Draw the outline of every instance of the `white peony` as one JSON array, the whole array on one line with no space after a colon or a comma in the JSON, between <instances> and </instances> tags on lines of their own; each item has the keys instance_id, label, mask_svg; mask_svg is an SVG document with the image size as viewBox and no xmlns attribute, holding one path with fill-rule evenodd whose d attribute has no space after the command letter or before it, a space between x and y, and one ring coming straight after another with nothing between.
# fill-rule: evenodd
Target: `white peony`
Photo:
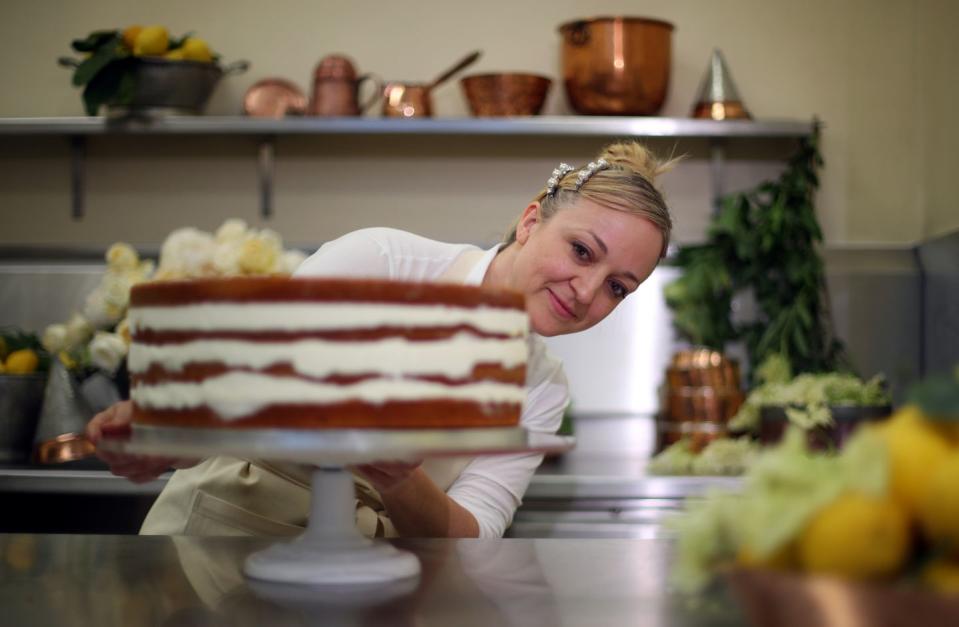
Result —
<instances>
[{"instance_id":1,"label":"white peony","mask_svg":"<svg viewBox=\"0 0 959 627\"><path fill-rule=\"evenodd\" d=\"M129 317L126 317L119 322L114 333L120 337L128 348L132 342L132 336Z\"/></svg>"},{"instance_id":2,"label":"white peony","mask_svg":"<svg viewBox=\"0 0 959 627\"><path fill-rule=\"evenodd\" d=\"M306 259L307 255L298 250L288 250L282 255L281 262L281 271L285 274L292 275Z\"/></svg>"},{"instance_id":3,"label":"white peony","mask_svg":"<svg viewBox=\"0 0 959 627\"><path fill-rule=\"evenodd\" d=\"M240 270L243 274L252 275L270 274L279 272L282 253L282 243L278 236L272 231L264 231L249 236L244 240L240 250L239 265Z\"/></svg>"},{"instance_id":4,"label":"white peony","mask_svg":"<svg viewBox=\"0 0 959 627\"><path fill-rule=\"evenodd\" d=\"M116 372L126 355L128 350L127 345L121 337L113 333L97 332L89 346L91 363L95 366L112 375Z\"/></svg>"},{"instance_id":5,"label":"white peony","mask_svg":"<svg viewBox=\"0 0 959 627\"><path fill-rule=\"evenodd\" d=\"M240 273L240 259L242 252L242 241L231 241L218 242L213 259L213 264L218 275L227 276L232 276Z\"/></svg>"},{"instance_id":6,"label":"white peony","mask_svg":"<svg viewBox=\"0 0 959 627\"><path fill-rule=\"evenodd\" d=\"M158 273L165 277L173 276L196 277L209 275L213 269L213 258L215 250L215 243L213 238L210 234L191 227L186 227L174 231L167 237L162 246Z\"/></svg>"},{"instance_id":7,"label":"white peony","mask_svg":"<svg viewBox=\"0 0 959 627\"><path fill-rule=\"evenodd\" d=\"M67 348L67 329L65 324L52 324L47 327L42 334L41 343L44 349L53 354L59 353Z\"/></svg>"},{"instance_id":8,"label":"white peony","mask_svg":"<svg viewBox=\"0 0 959 627\"><path fill-rule=\"evenodd\" d=\"M237 242L242 241L247 234L248 226L246 222L241 219L233 218L225 221L217 230L215 236L216 243Z\"/></svg>"},{"instance_id":9,"label":"white peony","mask_svg":"<svg viewBox=\"0 0 959 627\"><path fill-rule=\"evenodd\" d=\"M94 333L94 329L89 320L79 313L74 313L65 325L66 331L66 345L63 350L71 350L86 343Z\"/></svg>"},{"instance_id":10,"label":"white peony","mask_svg":"<svg viewBox=\"0 0 959 627\"><path fill-rule=\"evenodd\" d=\"M108 250L105 256L108 266L110 270L125 271L135 269L139 263L139 254L128 244L119 242L113 244Z\"/></svg>"}]
</instances>

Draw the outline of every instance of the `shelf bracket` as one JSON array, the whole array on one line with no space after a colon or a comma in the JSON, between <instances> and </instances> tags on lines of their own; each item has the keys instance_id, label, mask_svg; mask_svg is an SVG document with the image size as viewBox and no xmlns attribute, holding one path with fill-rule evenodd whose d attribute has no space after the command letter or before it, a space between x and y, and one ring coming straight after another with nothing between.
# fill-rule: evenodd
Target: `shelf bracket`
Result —
<instances>
[{"instance_id":1,"label":"shelf bracket","mask_svg":"<svg viewBox=\"0 0 959 627\"><path fill-rule=\"evenodd\" d=\"M714 214L718 214L721 209L724 192L724 169L726 158L726 143L724 139L714 138L710 140L710 162L712 189L712 208Z\"/></svg>"},{"instance_id":2,"label":"shelf bracket","mask_svg":"<svg viewBox=\"0 0 959 627\"><path fill-rule=\"evenodd\" d=\"M85 191L86 137L73 134L70 138L71 162L71 216L73 220L78 221L82 220L85 214Z\"/></svg>"},{"instance_id":3,"label":"shelf bracket","mask_svg":"<svg viewBox=\"0 0 959 627\"><path fill-rule=\"evenodd\" d=\"M275 162L275 136L269 136L261 139L258 149L258 172L260 207L261 217L265 220L271 219L273 212L273 193Z\"/></svg>"}]
</instances>

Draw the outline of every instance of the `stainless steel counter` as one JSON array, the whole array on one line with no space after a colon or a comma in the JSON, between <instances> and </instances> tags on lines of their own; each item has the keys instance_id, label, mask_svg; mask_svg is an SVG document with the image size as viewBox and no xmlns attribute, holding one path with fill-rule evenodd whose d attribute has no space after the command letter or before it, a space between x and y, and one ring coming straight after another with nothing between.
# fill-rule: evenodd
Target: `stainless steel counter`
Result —
<instances>
[{"instance_id":1,"label":"stainless steel counter","mask_svg":"<svg viewBox=\"0 0 959 627\"><path fill-rule=\"evenodd\" d=\"M0 534L0 605L3 609L3 624L29 626L66 625L100 627L245 625L339 625L481 626L502 625L542 626L665 625L742 625L739 609L723 595L695 608L669 591L670 544L662 541L634 540L401 540L394 544L417 555L424 570L418 582L372 589L300 590L289 586L264 588L244 579L239 570L246 555L272 542L264 539Z\"/></svg>"}]
</instances>

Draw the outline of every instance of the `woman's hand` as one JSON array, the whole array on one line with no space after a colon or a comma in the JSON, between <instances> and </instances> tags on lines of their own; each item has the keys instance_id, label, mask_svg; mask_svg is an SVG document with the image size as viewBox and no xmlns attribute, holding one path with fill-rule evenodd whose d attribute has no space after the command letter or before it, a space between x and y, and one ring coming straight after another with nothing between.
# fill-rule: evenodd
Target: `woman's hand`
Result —
<instances>
[{"instance_id":1,"label":"woman's hand","mask_svg":"<svg viewBox=\"0 0 959 627\"><path fill-rule=\"evenodd\" d=\"M354 466L353 469L369 481L376 490L381 494L389 492L407 480L422 463L422 459L414 462L387 462Z\"/></svg>"},{"instance_id":2,"label":"woman's hand","mask_svg":"<svg viewBox=\"0 0 959 627\"><path fill-rule=\"evenodd\" d=\"M110 466L110 471L114 474L126 478L135 483L145 483L153 480L170 468L187 468L196 464L199 460L126 454L104 451L98 446L103 438L121 438L131 434L132 401L121 401L94 416L88 424L86 430L87 437L97 447L96 454Z\"/></svg>"}]
</instances>

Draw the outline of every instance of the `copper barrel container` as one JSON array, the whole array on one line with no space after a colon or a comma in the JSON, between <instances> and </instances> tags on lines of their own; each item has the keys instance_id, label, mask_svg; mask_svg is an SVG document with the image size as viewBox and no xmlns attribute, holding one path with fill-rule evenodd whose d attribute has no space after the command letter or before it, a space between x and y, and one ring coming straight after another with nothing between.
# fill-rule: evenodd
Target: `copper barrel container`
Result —
<instances>
[{"instance_id":1,"label":"copper barrel container","mask_svg":"<svg viewBox=\"0 0 959 627\"><path fill-rule=\"evenodd\" d=\"M562 63L564 82L570 105L577 113L595 115L656 115L666 99L671 65L671 41L673 25L665 21L636 17L597 17L563 24L558 28L563 38Z\"/></svg>"},{"instance_id":2,"label":"copper barrel container","mask_svg":"<svg viewBox=\"0 0 959 627\"><path fill-rule=\"evenodd\" d=\"M744 395L740 387L740 375L738 363L717 351L701 348L677 352L667 370L666 401L658 426L660 447L665 447L685 437L690 439L694 448L700 448L712 440L726 435L726 425L729 419L736 414L744 399Z\"/></svg>"}]
</instances>

